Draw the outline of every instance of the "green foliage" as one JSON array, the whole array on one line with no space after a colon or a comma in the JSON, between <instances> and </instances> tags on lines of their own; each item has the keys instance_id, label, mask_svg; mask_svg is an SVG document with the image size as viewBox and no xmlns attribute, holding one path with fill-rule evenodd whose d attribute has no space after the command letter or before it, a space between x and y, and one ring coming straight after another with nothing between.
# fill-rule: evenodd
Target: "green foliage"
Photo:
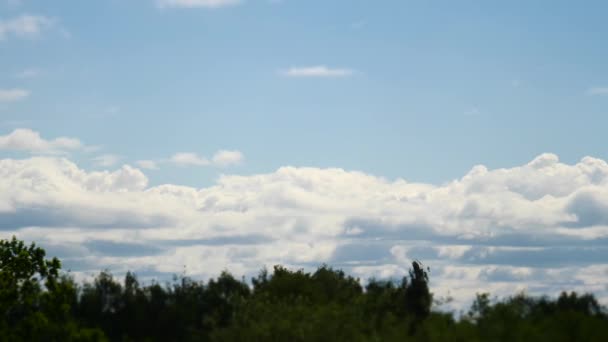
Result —
<instances>
[{"instance_id":1,"label":"green foliage","mask_svg":"<svg viewBox=\"0 0 608 342\"><path fill-rule=\"evenodd\" d=\"M10 240L0 240L0 338L7 341L104 341L104 335L100 330L80 328L73 318L73 309L77 301L77 288L72 279L66 276L58 276L61 265L57 258L45 259L46 254L44 250L33 243L28 246L14 237Z\"/></svg>"},{"instance_id":2,"label":"green foliage","mask_svg":"<svg viewBox=\"0 0 608 342\"><path fill-rule=\"evenodd\" d=\"M303 270L293 271L288 270L281 266L275 266L272 277L268 277L267 271L262 271L258 277L251 280L254 285L254 294L265 297L273 301L284 301L288 302L292 301L301 300L314 304L331 302L346 303L358 297L362 292L358 279L346 276L343 271L337 270L337 271L325 266L318 268L316 272L312 274L303 272Z\"/></svg>"},{"instance_id":3,"label":"green foliage","mask_svg":"<svg viewBox=\"0 0 608 342\"><path fill-rule=\"evenodd\" d=\"M557 300L552 300L545 297L535 298L520 294L491 305L488 294L478 295L471 309L469 318L475 321L478 335L481 340L492 338L502 340L525 340L576 341L604 341L608 335L608 318L594 297L588 294L580 296L575 293L562 293Z\"/></svg>"},{"instance_id":4,"label":"green foliage","mask_svg":"<svg viewBox=\"0 0 608 342\"><path fill-rule=\"evenodd\" d=\"M324 265L312 273L275 266L271 275L264 269L249 284L225 272L205 283L185 277L175 277L172 283L142 285L134 274L128 272L121 282L106 271L101 273L90 283L78 285L69 276L59 274L60 264L57 259L46 260L44 250L33 245L28 246L14 238L9 241L0 241L0 341L317 341L608 341L608 319L606 312L591 294L563 293L556 299L519 294L501 301L491 299L490 294L479 294L464 317L457 321L452 314L431 311L432 296L428 287L428 270L415 260L409 275L398 282L371 279L363 288L359 280Z\"/></svg>"}]
</instances>

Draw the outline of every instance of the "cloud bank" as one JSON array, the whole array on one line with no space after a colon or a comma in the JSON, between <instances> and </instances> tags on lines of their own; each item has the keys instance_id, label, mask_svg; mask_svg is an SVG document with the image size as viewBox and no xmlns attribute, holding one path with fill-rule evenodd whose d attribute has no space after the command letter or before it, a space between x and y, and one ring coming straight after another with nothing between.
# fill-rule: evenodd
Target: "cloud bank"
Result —
<instances>
[{"instance_id":1,"label":"cloud bank","mask_svg":"<svg viewBox=\"0 0 608 342\"><path fill-rule=\"evenodd\" d=\"M399 277L406 274L412 259L420 259L431 268L431 286L436 295L453 295L455 306L463 305L477 292L490 292L497 295L511 294L518 288L533 293L556 293L562 290L592 291L606 304L608 297L608 164L600 159L586 157L572 165L561 163L556 155L544 153L525 165L492 170L478 164L461 178L442 185L411 183L401 179L391 181L360 172L337 169L283 167L271 173L244 176L222 175L213 186L201 189L169 184L148 187L148 178L139 169L126 165L114 171L86 172L67 158L35 157L20 160L0 159L0 235L6 238L14 234L29 241L36 241L64 260L64 266L80 276L97 272L106 267L118 273L128 270L161 277L186 270L187 275L204 278L216 275L225 268L239 275L253 275L264 265L282 264L292 267L312 268L321 263L330 263L364 279L371 277Z\"/></svg>"}]
</instances>

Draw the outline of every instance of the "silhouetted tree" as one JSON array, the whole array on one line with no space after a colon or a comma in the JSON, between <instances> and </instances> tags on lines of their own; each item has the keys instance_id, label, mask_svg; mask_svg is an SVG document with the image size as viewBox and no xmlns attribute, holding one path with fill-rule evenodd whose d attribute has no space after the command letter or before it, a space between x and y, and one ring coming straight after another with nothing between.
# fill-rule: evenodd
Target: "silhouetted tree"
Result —
<instances>
[{"instance_id":1,"label":"silhouetted tree","mask_svg":"<svg viewBox=\"0 0 608 342\"><path fill-rule=\"evenodd\" d=\"M409 272L410 276L410 284L407 286L405 294L405 303L408 313L413 315L412 323L410 325L410 333L414 334L421 321L425 319L429 315L432 302L432 296L429 290L428 283L428 268L425 270L421 262L415 260L412 264L412 268Z\"/></svg>"},{"instance_id":2,"label":"silhouetted tree","mask_svg":"<svg viewBox=\"0 0 608 342\"><path fill-rule=\"evenodd\" d=\"M324 264L312 273L275 266L272 275L264 269L251 280L252 288L243 280L239 280L226 271L205 283L179 276L164 285L154 282L143 286L134 274L128 272L121 282L106 271L100 273L93 281L80 286L68 276L59 274L59 260L46 260L44 250L33 245L28 246L14 238L0 241L0 341L103 341L107 338L112 341L467 341L608 341L608 318L605 310L591 294L563 293L557 298L535 297L520 294L501 300L490 300L489 294L479 294L466 315L458 321L451 313L431 312L432 295L429 290L429 269L415 260L408 275L399 282L372 279L362 288L358 280Z\"/></svg>"},{"instance_id":3,"label":"silhouetted tree","mask_svg":"<svg viewBox=\"0 0 608 342\"><path fill-rule=\"evenodd\" d=\"M14 237L10 240L0 240L0 339L7 341L96 341L104 339L103 333L97 330L81 329L73 318L72 309L77 300L77 288L72 279L66 276L60 277L59 272L61 265L57 258L45 259L46 254L44 250L33 243L28 246Z\"/></svg>"}]
</instances>

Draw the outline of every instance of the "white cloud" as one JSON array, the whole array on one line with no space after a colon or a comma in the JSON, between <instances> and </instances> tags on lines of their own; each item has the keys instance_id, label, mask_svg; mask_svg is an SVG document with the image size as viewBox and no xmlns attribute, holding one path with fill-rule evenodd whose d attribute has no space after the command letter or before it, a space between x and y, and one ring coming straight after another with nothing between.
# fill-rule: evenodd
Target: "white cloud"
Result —
<instances>
[{"instance_id":1,"label":"white cloud","mask_svg":"<svg viewBox=\"0 0 608 342\"><path fill-rule=\"evenodd\" d=\"M587 90L587 94L592 95L608 95L608 87L592 87Z\"/></svg>"},{"instance_id":2,"label":"white cloud","mask_svg":"<svg viewBox=\"0 0 608 342\"><path fill-rule=\"evenodd\" d=\"M254 274L264 265L282 264L298 268L326 262L361 277L406 275L412 259L420 259L431 268L431 288L438 296L450 294L462 305L477 292L489 291L497 295L512 294L516 288L551 294L564 290L595 291L605 304L608 300L608 289L596 285L608 282L608 214L608 164L600 159L586 157L574 164L563 164L555 154L544 154L521 166L494 170L478 165L460 179L441 185L412 183L399 179L391 181L363 173L334 169L284 167L270 173L245 176L222 175L213 186L200 189L169 184L149 187L147 177L139 170L126 165L117 170L86 172L64 158L0 159L0 231L6 238L14 234L21 238L36 241L41 245L59 246L56 250L66 266L77 272L98 271L107 266L114 272L145 269L159 272L181 272L185 264L190 276L209 277L226 268L238 274ZM189 163L206 159L191 153L178 158ZM129 256L117 255L125 247L132 252Z\"/></svg>"},{"instance_id":3,"label":"white cloud","mask_svg":"<svg viewBox=\"0 0 608 342\"><path fill-rule=\"evenodd\" d=\"M135 164L144 169L153 170L157 170L158 168L158 164L156 161L150 160L138 160Z\"/></svg>"},{"instance_id":4,"label":"white cloud","mask_svg":"<svg viewBox=\"0 0 608 342\"><path fill-rule=\"evenodd\" d=\"M51 28L54 24L54 20L43 16L35 15L29 15L25 14L15 18L6 20L0 20L0 41L5 39L11 35L18 37L34 38L39 36L44 30Z\"/></svg>"},{"instance_id":5,"label":"white cloud","mask_svg":"<svg viewBox=\"0 0 608 342\"><path fill-rule=\"evenodd\" d=\"M215 153L212 160L215 165L220 166L225 166L234 165L238 164L242 162L244 158L243 154L239 151L221 150Z\"/></svg>"},{"instance_id":6,"label":"white cloud","mask_svg":"<svg viewBox=\"0 0 608 342\"><path fill-rule=\"evenodd\" d=\"M0 89L0 103L5 102L13 102L22 100L26 98L30 95L29 91L23 89L19 89L15 88L16 89Z\"/></svg>"},{"instance_id":7,"label":"white cloud","mask_svg":"<svg viewBox=\"0 0 608 342\"><path fill-rule=\"evenodd\" d=\"M205 166L212 165L222 167L239 164L244 160L244 156L240 151L232 150L219 150L214 155L211 161L204 157L192 152L180 152L173 155L168 161L179 166ZM152 169L158 165L155 161L154 165L148 162L154 162L152 161L143 161L144 163L139 165L145 168L151 168L146 166L153 166Z\"/></svg>"},{"instance_id":8,"label":"white cloud","mask_svg":"<svg viewBox=\"0 0 608 342\"><path fill-rule=\"evenodd\" d=\"M335 68L329 68L323 65L317 65L319 66L297 67L293 67L289 69L282 71L281 74L288 77L347 77L353 75L354 73L353 69Z\"/></svg>"},{"instance_id":9,"label":"white cloud","mask_svg":"<svg viewBox=\"0 0 608 342\"><path fill-rule=\"evenodd\" d=\"M111 154L103 154L92 159L92 160L97 166L108 167L112 166L118 163L122 158L122 157L117 155Z\"/></svg>"},{"instance_id":10,"label":"white cloud","mask_svg":"<svg viewBox=\"0 0 608 342\"><path fill-rule=\"evenodd\" d=\"M75 150L84 148L83 144L78 139L66 137L60 137L50 140L43 139L38 132L28 129L19 128L6 135L0 136L0 150L4 150L25 151L33 153L56 153L69 150Z\"/></svg>"},{"instance_id":11,"label":"white cloud","mask_svg":"<svg viewBox=\"0 0 608 342\"><path fill-rule=\"evenodd\" d=\"M170 7L177 8L217 8L236 5L240 3L240 0L157 0L157 5L161 8L166 8Z\"/></svg>"},{"instance_id":12,"label":"white cloud","mask_svg":"<svg viewBox=\"0 0 608 342\"><path fill-rule=\"evenodd\" d=\"M177 165L182 166L202 166L209 165L209 161L203 157L200 156L195 153L189 152L180 152L173 155L170 159L171 162Z\"/></svg>"}]
</instances>

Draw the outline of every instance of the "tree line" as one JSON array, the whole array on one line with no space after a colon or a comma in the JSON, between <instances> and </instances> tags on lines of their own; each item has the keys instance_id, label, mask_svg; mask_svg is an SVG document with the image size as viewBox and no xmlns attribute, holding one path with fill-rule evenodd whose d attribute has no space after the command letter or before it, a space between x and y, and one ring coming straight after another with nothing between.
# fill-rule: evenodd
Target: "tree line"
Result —
<instances>
[{"instance_id":1,"label":"tree line","mask_svg":"<svg viewBox=\"0 0 608 342\"><path fill-rule=\"evenodd\" d=\"M363 287L358 279L325 265L312 272L275 266L271 273L264 269L248 282L225 272L205 283L183 276L174 278L172 282L143 284L129 271L121 282L107 272L102 272L91 282L78 284L66 273L61 272L59 259L46 259L45 250L33 244L28 245L14 237L10 240L0 240L0 341L608 341L608 314L592 294L562 293L558 298L532 297L521 293L502 300L492 300L488 294L479 294L466 314L457 319L452 313L433 310L433 298L428 286L428 272L418 260L413 262L409 275L398 281L370 279Z\"/></svg>"}]
</instances>

